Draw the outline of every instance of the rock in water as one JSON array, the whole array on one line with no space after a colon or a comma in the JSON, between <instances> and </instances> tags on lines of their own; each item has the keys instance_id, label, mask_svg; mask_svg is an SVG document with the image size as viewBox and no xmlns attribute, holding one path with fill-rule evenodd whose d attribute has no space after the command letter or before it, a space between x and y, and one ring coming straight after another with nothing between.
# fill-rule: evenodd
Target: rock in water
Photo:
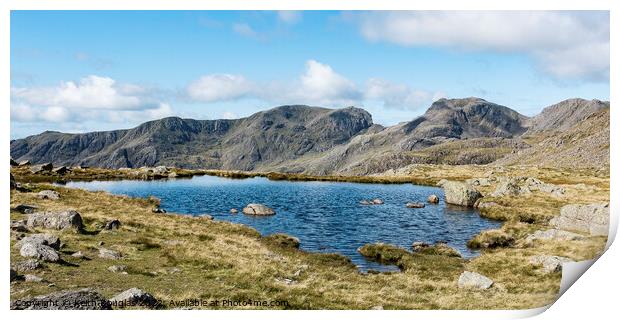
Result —
<instances>
[{"instance_id":1,"label":"rock in water","mask_svg":"<svg viewBox=\"0 0 620 320\"><path fill-rule=\"evenodd\" d=\"M384 204L384 201L380 199L376 198L378 199L373 199L372 202L372 204L379 205Z\"/></svg>"},{"instance_id":2,"label":"rock in water","mask_svg":"<svg viewBox=\"0 0 620 320\"><path fill-rule=\"evenodd\" d=\"M605 204L573 205L567 205L561 208L560 216L554 218L548 223L552 226L559 229L570 230L587 233L596 236L601 235L603 236L608 235L610 214L609 206L606 202Z\"/></svg>"},{"instance_id":3,"label":"rock in water","mask_svg":"<svg viewBox=\"0 0 620 320\"><path fill-rule=\"evenodd\" d=\"M148 308L152 309L160 307L159 301L152 295L144 291L137 288L131 288L117 295L110 299L110 302L115 306L122 308L128 306L135 306Z\"/></svg>"},{"instance_id":4,"label":"rock in water","mask_svg":"<svg viewBox=\"0 0 620 320\"><path fill-rule=\"evenodd\" d=\"M439 203L439 197L437 195L431 194L433 195L428 196L427 201L430 203L435 204Z\"/></svg>"},{"instance_id":5,"label":"rock in water","mask_svg":"<svg viewBox=\"0 0 620 320\"><path fill-rule=\"evenodd\" d=\"M41 199L58 200L60 197L59 193L55 191L51 190L42 190L44 191L40 191L37 195L38 198Z\"/></svg>"},{"instance_id":6,"label":"rock in water","mask_svg":"<svg viewBox=\"0 0 620 320\"><path fill-rule=\"evenodd\" d=\"M560 272L562 269L563 263L570 262L575 262L572 260L564 257L543 255L541 256L535 256L530 258L529 262L534 265L538 265L542 266L542 272L547 273Z\"/></svg>"},{"instance_id":7,"label":"rock in water","mask_svg":"<svg viewBox=\"0 0 620 320\"><path fill-rule=\"evenodd\" d=\"M51 229L58 229L58 230L71 228L80 231L83 229L83 224L82 219L80 215L77 211L71 210L60 212L34 213L28 217L27 224L28 227L41 227Z\"/></svg>"},{"instance_id":8,"label":"rock in water","mask_svg":"<svg viewBox=\"0 0 620 320\"><path fill-rule=\"evenodd\" d=\"M82 289L80 290L70 290L53 293L28 299L19 299L12 302L10 308L13 310L111 310L111 304L107 299L97 292L91 289Z\"/></svg>"},{"instance_id":9,"label":"rock in water","mask_svg":"<svg viewBox=\"0 0 620 320\"><path fill-rule=\"evenodd\" d=\"M458 280L458 287L462 289L480 290L484 290L488 289L493 285L493 281L487 277L477 273L468 271L464 271L460 276Z\"/></svg>"},{"instance_id":10,"label":"rock in water","mask_svg":"<svg viewBox=\"0 0 620 320\"><path fill-rule=\"evenodd\" d=\"M275 211L272 209L262 204L248 204L247 206L243 208L242 212L245 214L250 215L275 215Z\"/></svg>"},{"instance_id":11,"label":"rock in water","mask_svg":"<svg viewBox=\"0 0 620 320\"><path fill-rule=\"evenodd\" d=\"M409 208L424 208L425 206L426 205L422 203L418 203L408 202L410 203L406 203L406 207Z\"/></svg>"},{"instance_id":12,"label":"rock in water","mask_svg":"<svg viewBox=\"0 0 620 320\"><path fill-rule=\"evenodd\" d=\"M239 212L238 211L236 208L231 208L230 211L231 214L235 214Z\"/></svg>"},{"instance_id":13,"label":"rock in water","mask_svg":"<svg viewBox=\"0 0 620 320\"><path fill-rule=\"evenodd\" d=\"M472 186L465 183L452 181L446 181L442 186L444 190L446 201L446 203L464 206L472 207L478 199L482 198L482 195L475 189Z\"/></svg>"}]
</instances>

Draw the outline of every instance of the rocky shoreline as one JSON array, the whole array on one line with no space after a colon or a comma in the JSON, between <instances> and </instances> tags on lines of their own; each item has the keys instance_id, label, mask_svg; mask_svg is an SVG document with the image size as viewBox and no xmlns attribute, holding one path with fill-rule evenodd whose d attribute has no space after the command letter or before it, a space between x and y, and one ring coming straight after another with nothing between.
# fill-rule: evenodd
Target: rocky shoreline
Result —
<instances>
[{"instance_id":1,"label":"rocky shoreline","mask_svg":"<svg viewBox=\"0 0 620 320\"><path fill-rule=\"evenodd\" d=\"M35 178L78 178L115 179L121 177L140 179L168 179L192 175L174 168L109 169L69 168L54 171L54 166L33 172L18 164L12 169L11 213L11 263L11 290L14 309L31 308L43 301L69 298L78 301L83 298L103 302L96 305L102 308L117 306L113 301L144 301L136 307L160 308L168 305L153 302L166 295L161 288L154 288L148 277L168 277L187 267L178 261L138 282L142 287L121 288L118 284L102 288L107 294L83 286L99 282L72 283L50 274L45 270L62 270L72 265L78 268L98 268L96 261L118 261L91 275L100 281L111 276L141 277L148 273L126 263L146 260L151 252L159 251L176 241L186 246L184 239L161 238L159 242L153 242L151 228L171 230L168 224L198 225L206 231L197 239L234 239L228 228L248 230L244 243L262 244L269 255L281 256L272 263L277 268L285 268L281 260L304 260L293 265L313 265L316 278L330 279L324 264L336 264L343 274L349 275L345 283L355 283L363 294L368 275L359 274L347 258L307 253L299 250L299 240L286 235L259 236L254 229L198 217L193 218L153 214L159 203L154 199L134 199L55 187L37 182ZM535 168L491 168L480 166L461 168L445 166L422 166L411 170L425 170L423 174L371 177L366 180L399 182L425 181L443 186L447 203L477 207L482 215L506 221L501 229L483 231L470 241L469 247L483 249L482 255L469 261L462 259L458 253L444 244L413 243L411 251L386 244L367 244L359 252L371 259L398 265L403 272L397 275L381 274L375 276L411 279L413 271L421 283L433 278L432 272L440 272L446 280L436 280L434 285L455 298L448 305L462 307L456 298L472 290L490 291L499 298L493 305L500 308L511 307L500 300L511 294L505 287L524 285L545 279L546 289L557 288L562 263L592 258L600 253L604 244L609 221L608 194L608 177L587 177L581 173L561 174L557 171ZM502 263L515 264L527 271L521 276L531 280L507 278L498 268L488 268L499 259ZM296 286L308 281L318 281L324 285L330 281L303 279L301 267L285 278L275 277L275 285ZM530 299L539 288L515 298L519 305L530 307L548 303L553 295L534 301ZM209 174L236 178L254 176L270 176L266 174L201 170L191 174ZM414 303L399 305L394 296L386 300L372 299L377 305L407 308L423 307ZM242 211L247 214L276 214L271 210L255 203ZM105 198L109 206L95 210L89 201L90 197ZM122 239L127 232L140 234L128 248ZM125 213L111 214L107 212L132 211L140 209L142 213L129 216ZM68 285L82 287L78 290L54 290ZM441 270L429 271L427 265L441 264ZM342 308L368 308L376 306L346 305ZM317 297L315 303L329 309L322 298ZM133 221L138 216L150 216L149 220ZM222 228L221 233L211 234L210 228ZM117 201L135 203L121 208ZM254 251L236 248L251 257ZM287 175L272 174L272 178L281 179ZM511 252L521 252L522 257L514 257ZM200 263L214 259L206 256ZM297 308L303 308L303 302L297 302ZM232 264L230 268L237 269L243 267ZM536 207L545 202L549 207ZM68 206L82 207L75 211ZM33 296L34 292L49 292ZM294 174L293 180L303 178ZM83 242L94 244L84 247ZM411 283L412 289L419 284ZM484 307L474 304L469 307Z\"/></svg>"}]
</instances>

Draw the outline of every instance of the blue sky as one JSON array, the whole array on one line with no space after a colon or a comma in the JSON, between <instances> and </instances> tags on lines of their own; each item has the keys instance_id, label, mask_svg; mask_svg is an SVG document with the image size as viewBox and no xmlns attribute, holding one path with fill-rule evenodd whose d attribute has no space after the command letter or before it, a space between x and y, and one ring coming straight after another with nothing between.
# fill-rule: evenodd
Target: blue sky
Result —
<instances>
[{"instance_id":1,"label":"blue sky","mask_svg":"<svg viewBox=\"0 0 620 320\"><path fill-rule=\"evenodd\" d=\"M536 114L545 106L573 97L609 100L609 14L605 12L350 12L324 11L302 12L252 11L12 11L11 19L11 138L18 138L48 130L75 132L129 128L147 120L173 115L199 119L236 118L283 104L306 104L337 108L353 105L368 109L376 123L388 125L410 120L423 113L435 99L475 96L510 107L526 115Z\"/></svg>"}]
</instances>

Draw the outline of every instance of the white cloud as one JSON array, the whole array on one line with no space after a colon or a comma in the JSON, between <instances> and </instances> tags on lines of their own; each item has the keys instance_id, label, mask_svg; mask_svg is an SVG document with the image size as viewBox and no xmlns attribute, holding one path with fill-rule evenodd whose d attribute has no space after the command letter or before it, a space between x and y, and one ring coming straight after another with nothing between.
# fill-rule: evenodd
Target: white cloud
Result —
<instances>
[{"instance_id":1,"label":"white cloud","mask_svg":"<svg viewBox=\"0 0 620 320\"><path fill-rule=\"evenodd\" d=\"M294 24L300 21L302 17L301 11L285 10L283 11L277 11L278 19L283 22L289 24Z\"/></svg>"},{"instance_id":2,"label":"white cloud","mask_svg":"<svg viewBox=\"0 0 620 320\"><path fill-rule=\"evenodd\" d=\"M255 99L273 104L298 104L317 105L329 107L340 107L352 105L361 105L368 101L379 104L388 108L413 110L427 106L439 97L446 96L442 93L413 89L403 84L396 84L377 78L369 79L364 86L359 86L354 82L337 72L329 65L313 60L308 60L305 65L305 70L298 78L282 83L262 83L251 81L240 75L220 74L205 75L190 84L186 89L186 95L190 101L212 103L242 99Z\"/></svg>"},{"instance_id":3,"label":"white cloud","mask_svg":"<svg viewBox=\"0 0 620 320\"><path fill-rule=\"evenodd\" d=\"M244 23L234 23L232 27L233 31L238 34L247 37L254 38L258 37L258 33L251 27L248 24Z\"/></svg>"},{"instance_id":4,"label":"white cloud","mask_svg":"<svg viewBox=\"0 0 620 320\"><path fill-rule=\"evenodd\" d=\"M55 123L70 122L78 122L90 120L117 122L138 121L144 121L171 115L172 111L169 105L162 102L154 97L154 91L149 88L133 84L120 84L110 78L90 75L77 82L70 81L61 83L57 86L47 87L33 87L29 88L17 87L11 88L11 119L18 122L51 122Z\"/></svg>"},{"instance_id":5,"label":"white cloud","mask_svg":"<svg viewBox=\"0 0 620 320\"><path fill-rule=\"evenodd\" d=\"M210 75L206 75L191 83L187 88L187 93L190 98L197 101L208 102L234 100L247 96L254 91L254 85L244 77L240 75L224 74L212 74Z\"/></svg>"},{"instance_id":6,"label":"white cloud","mask_svg":"<svg viewBox=\"0 0 620 320\"><path fill-rule=\"evenodd\" d=\"M406 85L402 84L395 84L382 79L372 78L366 82L365 99L373 101L382 101L383 106L387 108L415 110L428 107L432 102L446 95L441 92L432 92L424 90L413 89Z\"/></svg>"},{"instance_id":7,"label":"white cloud","mask_svg":"<svg viewBox=\"0 0 620 320\"><path fill-rule=\"evenodd\" d=\"M360 30L363 36L372 41L384 41L406 46L433 46L464 50L487 51L514 53L523 53L532 57L541 70L559 79L582 78L607 79L609 74L609 15L605 12L592 12L584 13L552 11L486 11L482 12L470 11L400 11L396 12L375 12L360 14L358 19Z\"/></svg>"},{"instance_id":8,"label":"white cloud","mask_svg":"<svg viewBox=\"0 0 620 320\"><path fill-rule=\"evenodd\" d=\"M226 111L228 112L223 112L221 116L222 119L236 119L240 117L235 113Z\"/></svg>"}]
</instances>

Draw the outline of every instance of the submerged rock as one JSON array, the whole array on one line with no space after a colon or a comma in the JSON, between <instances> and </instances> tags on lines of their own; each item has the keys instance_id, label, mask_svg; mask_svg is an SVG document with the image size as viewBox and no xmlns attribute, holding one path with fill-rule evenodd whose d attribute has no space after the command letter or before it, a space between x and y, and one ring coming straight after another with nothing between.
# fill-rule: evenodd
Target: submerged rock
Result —
<instances>
[{"instance_id":1,"label":"submerged rock","mask_svg":"<svg viewBox=\"0 0 620 320\"><path fill-rule=\"evenodd\" d=\"M408 202L407 204L406 202L406 207L409 208L424 208L425 206L425 204L417 202Z\"/></svg>"},{"instance_id":2,"label":"submerged rock","mask_svg":"<svg viewBox=\"0 0 620 320\"><path fill-rule=\"evenodd\" d=\"M384 201L380 199L376 198L378 199L373 199L372 202L372 204L379 205L384 204Z\"/></svg>"},{"instance_id":3,"label":"submerged rock","mask_svg":"<svg viewBox=\"0 0 620 320\"><path fill-rule=\"evenodd\" d=\"M269 215L275 215L275 211L272 209L262 204L258 204L252 203L247 205L247 206L243 208L242 212L247 215L262 215L260 216Z\"/></svg>"},{"instance_id":4,"label":"submerged rock","mask_svg":"<svg viewBox=\"0 0 620 320\"><path fill-rule=\"evenodd\" d=\"M462 289L477 290L487 290L492 286L494 282L489 278L478 273L468 271L464 271L460 276L458 280L458 287Z\"/></svg>"},{"instance_id":5,"label":"submerged rock","mask_svg":"<svg viewBox=\"0 0 620 320\"><path fill-rule=\"evenodd\" d=\"M478 199L482 198L482 195L475 189L470 185L465 183L452 181L448 181L442 184L445 193L446 203L464 206L472 207Z\"/></svg>"}]
</instances>

